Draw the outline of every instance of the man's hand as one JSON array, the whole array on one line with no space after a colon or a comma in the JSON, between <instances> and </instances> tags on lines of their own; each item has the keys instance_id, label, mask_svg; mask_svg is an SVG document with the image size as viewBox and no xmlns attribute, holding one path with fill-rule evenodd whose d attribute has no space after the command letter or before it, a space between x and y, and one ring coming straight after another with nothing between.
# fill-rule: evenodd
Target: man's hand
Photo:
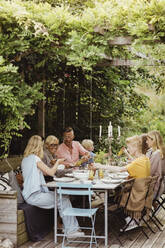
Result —
<instances>
[{"instance_id":1,"label":"man's hand","mask_svg":"<svg viewBox=\"0 0 165 248\"><path fill-rule=\"evenodd\" d=\"M65 168L69 169L75 167L75 165L71 163L67 163L69 164L65 164Z\"/></svg>"}]
</instances>

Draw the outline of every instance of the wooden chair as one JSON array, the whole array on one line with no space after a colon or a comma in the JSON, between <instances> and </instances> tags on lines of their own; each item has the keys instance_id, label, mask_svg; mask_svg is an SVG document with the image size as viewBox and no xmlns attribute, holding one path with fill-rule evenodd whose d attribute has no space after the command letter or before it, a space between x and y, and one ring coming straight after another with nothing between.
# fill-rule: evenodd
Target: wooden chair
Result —
<instances>
[{"instance_id":1,"label":"wooden chair","mask_svg":"<svg viewBox=\"0 0 165 248\"><path fill-rule=\"evenodd\" d=\"M153 205L154 206L155 206L152 210L152 212L150 218L155 219L156 222L162 227L163 227L163 225L157 217L158 216L156 216L158 212L161 208L165 210L165 205L164 207L165 201L165 188L164 191L160 197L155 199L154 198ZM165 176L164 178L161 179L164 180Z\"/></svg>"},{"instance_id":2,"label":"wooden chair","mask_svg":"<svg viewBox=\"0 0 165 248\"><path fill-rule=\"evenodd\" d=\"M126 206L124 207L124 211L126 215L130 217L130 221L126 224L122 230L123 234L127 229L127 228L133 220L136 223L137 227L140 227L143 234L148 238L149 238L142 225L141 225L143 221L149 229L154 233L153 229L151 227L148 223L146 219L149 219L158 227L157 223L151 218L149 217L150 211L151 213L152 205L154 188L157 178L157 176L151 177L136 179L129 199Z\"/></svg>"},{"instance_id":3,"label":"wooden chair","mask_svg":"<svg viewBox=\"0 0 165 248\"><path fill-rule=\"evenodd\" d=\"M121 246L123 245L119 237L119 233L118 232L122 226L124 223L125 225L124 217L123 208L124 210L123 206L120 205L123 194L127 197L125 197L125 202L124 207L126 207L129 200L130 195L135 179L133 178L126 181L121 184L118 191L114 197L114 202L113 204L109 204L108 211L109 218L111 223L110 226L110 228L112 223L113 229L112 227L111 231L119 242ZM123 217L121 220L121 216L123 215Z\"/></svg>"}]
</instances>

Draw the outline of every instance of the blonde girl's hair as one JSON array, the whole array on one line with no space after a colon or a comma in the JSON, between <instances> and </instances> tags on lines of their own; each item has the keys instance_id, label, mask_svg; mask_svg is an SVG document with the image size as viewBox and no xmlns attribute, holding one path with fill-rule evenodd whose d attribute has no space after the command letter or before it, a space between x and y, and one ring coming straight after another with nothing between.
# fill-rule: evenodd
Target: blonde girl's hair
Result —
<instances>
[{"instance_id":1,"label":"blonde girl's hair","mask_svg":"<svg viewBox=\"0 0 165 248\"><path fill-rule=\"evenodd\" d=\"M126 139L126 144L129 145L127 144L135 145L140 153L142 153L142 140L140 136L136 135L135 136L129 137Z\"/></svg>"},{"instance_id":2,"label":"blonde girl's hair","mask_svg":"<svg viewBox=\"0 0 165 248\"><path fill-rule=\"evenodd\" d=\"M30 138L24 151L23 157L26 157L32 154L33 154L41 158L42 160L43 156L43 142L41 137L37 135L35 135Z\"/></svg>"},{"instance_id":3,"label":"blonde girl's hair","mask_svg":"<svg viewBox=\"0 0 165 248\"><path fill-rule=\"evenodd\" d=\"M148 144L147 143L147 133L144 133L138 136L142 139L142 153L145 154L146 154L149 148Z\"/></svg>"},{"instance_id":4,"label":"blonde girl's hair","mask_svg":"<svg viewBox=\"0 0 165 248\"><path fill-rule=\"evenodd\" d=\"M92 146L93 146L94 142L92 140L88 139L84 139L82 142L82 146L86 149L87 149Z\"/></svg>"},{"instance_id":5,"label":"blonde girl's hair","mask_svg":"<svg viewBox=\"0 0 165 248\"><path fill-rule=\"evenodd\" d=\"M155 130L148 132L148 134L147 134L149 138L153 140L152 150L153 149L155 151L159 149L161 154L162 159L164 159L165 157L165 143L164 145L163 140L162 136L161 136L159 131Z\"/></svg>"},{"instance_id":6,"label":"blonde girl's hair","mask_svg":"<svg viewBox=\"0 0 165 248\"><path fill-rule=\"evenodd\" d=\"M45 148L48 148L50 146L48 145L55 144L59 144L59 141L57 137L53 135L49 135L49 137L48 135L45 141L45 145L44 143Z\"/></svg>"}]
</instances>

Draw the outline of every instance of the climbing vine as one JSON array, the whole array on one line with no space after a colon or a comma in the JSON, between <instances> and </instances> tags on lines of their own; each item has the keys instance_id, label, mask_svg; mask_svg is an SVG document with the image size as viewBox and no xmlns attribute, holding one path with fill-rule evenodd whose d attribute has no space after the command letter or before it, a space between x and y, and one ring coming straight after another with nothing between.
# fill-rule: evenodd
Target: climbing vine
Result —
<instances>
[{"instance_id":1,"label":"climbing vine","mask_svg":"<svg viewBox=\"0 0 165 248\"><path fill-rule=\"evenodd\" d=\"M86 0L82 1L76 0L57 1L53 0L33 1L14 0L10 1L0 0L0 45L1 57L0 82L1 86L0 101L2 114L7 117L0 121L1 147L6 151L13 136L22 133L21 128L33 126L32 117L30 123L26 117L36 112L37 102L43 98L41 90L44 84L45 91L46 107L50 112L45 116L51 133L56 123L56 131L60 134L62 127L58 120L62 123L64 114L70 113L68 120L64 124L76 124L79 138L84 137L85 133L89 133L89 106L91 94L89 87L92 79L93 85L92 101L93 121L93 136L97 136L99 123L107 124L110 118L114 123L124 126L122 116L137 115L145 105L145 98L135 92L134 88L137 82L136 73L130 69L110 66L112 60L117 59L142 60L137 70L144 69L144 64L151 63L157 66L164 66L165 42L165 0L153 0L149 1L139 0L108 0ZM124 45L113 44L116 37L131 37L131 43ZM164 76L162 71L162 79L158 86L163 87ZM103 66L105 61L110 65ZM63 101L64 89L66 94Z\"/></svg>"}]
</instances>

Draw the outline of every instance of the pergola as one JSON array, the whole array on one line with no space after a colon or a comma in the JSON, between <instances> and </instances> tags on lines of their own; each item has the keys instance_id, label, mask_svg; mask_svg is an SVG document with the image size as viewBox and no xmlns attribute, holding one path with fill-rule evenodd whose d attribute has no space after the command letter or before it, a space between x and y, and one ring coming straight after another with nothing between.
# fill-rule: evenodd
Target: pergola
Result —
<instances>
[{"instance_id":1,"label":"pergola","mask_svg":"<svg viewBox=\"0 0 165 248\"><path fill-rule=\"evenodd\" d=\"M132 45L134 40L133 37L129 36L119 36L112 39L108 41L108 46L128 46L130 51L130 53L132 53L135 55L136 59L132 59L114 58L110 57L105 54L100 54L101 61L96 65L99 67L121 66L129 67L142 65L140 66L165 66L165 60L160 61L156 60L151 60L151 58L142 53L132 51L131 46ZM43 103L39 104L38 113L38 122L40 123L39 127L40 127L39 131L39 135L40 135L45 138L45 101L41 101ZM90 93L91 91L90 100L90 114L89 118L90 122L90 137L92 140L92 93L93 89L92 84L92 80L90 83ZM94 31L100 35L104 35L105 31L101 28L100 27L96 27ZM149 44L154 42L152 41L147 41ZM161 42L159 41L155 41L155 42L159 43ZM64 127L65 123L63 123Z\"/></svg>"}]
</instances>

